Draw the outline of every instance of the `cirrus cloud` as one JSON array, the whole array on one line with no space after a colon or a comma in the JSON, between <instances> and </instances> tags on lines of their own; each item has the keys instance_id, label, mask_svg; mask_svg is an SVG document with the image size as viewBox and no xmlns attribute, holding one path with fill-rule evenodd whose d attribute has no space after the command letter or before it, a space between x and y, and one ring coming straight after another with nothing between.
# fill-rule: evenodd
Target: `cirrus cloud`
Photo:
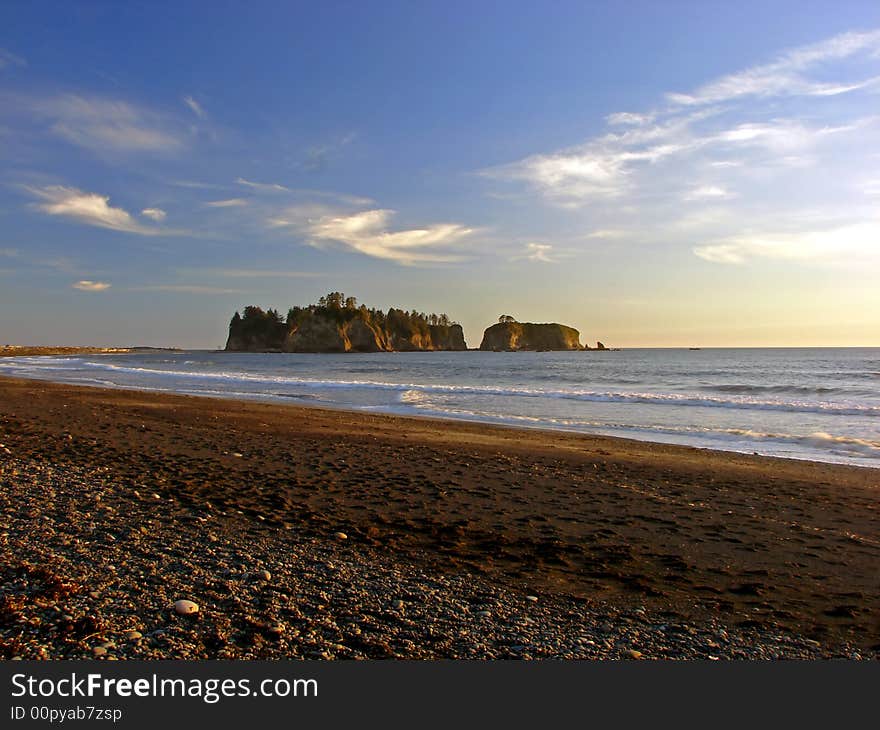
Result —
<instances>
[{"instance_id":1,"label":"cirrus cloud","mask_svg":"<svg viewBox=\"0 0 880 730\"><path fill-rule=\"evenodd\" d=\"M102 156L127 153L160 153L177 151L184 146L185 134L181 122L173 117L123 100L83 94L69 93L46 97L12 93L4 94L0 102L3 116L20 117L26 122L28 130L44 128L49 134Z\"/></svg>"},{"instance_id":2,"label":"cirrus cloud","mask_svg":"<svg viewBox=\"0 0 880 730\"><path fill-rule=\"evenodd\" d=\"M529 242L526 245L523 253L512 258L512 260L526 260L534 262L549 263L555 263L556 261L552 254L553 246L550 244L534 242Z\"/></svg>"},{"instance_id":3,"label":"cirrus cloud","mask_svg":"<svg viewBox=\"0 0 880 730\"><path fill-rule=\"evenodd\" d=\"M805 168L815 163L810 153L816 148L837 143L849 133L862 130L876 121L873 117L843 119L830 106L804 114L799 106L786 115L774 100L780 97L803 99L803 103L820 104L822 97L856 92L880 85L880 29L862 33L846 33L783 53L777 60L712 80L688 94L666 94L672 105L658 110L613 113L605 116L609 129L577 145L555 151L539 152L509 163L482 170L482 176L507 182L524 183L554 204L571 207L610 202L642 193L657 197L657 189L681 192L681 179L697 174L696 165L710 165L717 175L758 164ZM862 66L867 79L827 82L809 75L820 66L826 76L828 67L845 60ZM839 71L844 75L853 73L849 65ZM724 190L723 183L705 183Z\"/></svg>"},{"instance_id":4,"label":"cirrus cloud","mask_svg":"<svg viewBox=\"0 0 880 730\"><path fill-rule=\"evenodd\" d=\"M24 186L27 191L44 202L35 204L36 208L46 214L70 219L76 222L117 231L151 236L167 233L161 229L146 226L134 219L126 210L110 205L110 198L101 194L82 191L75 188L55 185L40 188Z\"/></svg>"},{"instance_id":5,"label":"cirrus cloud","mask_svg":"<svg viewBox=\"0 0 880 730\"><path fill-rule=\"evenodd\" d=\"M167 218L167 213L163 210L159 208L146 208L141 211L141 215L157 222L162 222Z\"/></svg>"},{"instance_id":6,"label":"cirrus cloud","mask_svg":"<svg viewBox=\"0 0 880 730\"><path fill-rule=\"evenodd\" d=\"M823 229L795 232L762 232L735 236L695 247L694 253L705 260L716 263L729 264L740 264L757 259L768 259L792 261L807 261L876 260L880 254L876 243L880 240L880 223L871 221Z\"/></svg>"},{"instance_id":7,"label":"cirrus cloud","mask_svg":"<svg viewBox=\"0 0 880 730\"><path fill-rule=\"evenodd\" d=\"M82 291L93 292L98 292L106 290L112 287L110 283L106 282L87 280L81 280L71 284L72 288Z\"/></svg>"},{"instance_id":8,"label":"cirrus cloud","mask_svg":"<svg viewBox=\"0 0 880 730\"><path fill-rule=\"evenodd\" d=\"M233 199L228 199L205 202L203 205L206 207L217 208L240 207L249 205L247 200L240 198L231 198Z\"/></svg>"},{"instance_id":9,"label":"cirrus cloud","mask_svg":"<svg viewBox=\"0 0 880 730\"><path fill-rule=\"evenodd\" d=\"M871 31L846 33L780 53L775 59L706 81L688 93L666 93L663 105L651 109L607 114L605 129L574 146L538 152L479 172L486 178L518 186L561 209L587 229L598 229L584 239L608 238L604 231L626 230L635 243L687 249L704 260L725 265L753 260L834 263L854 262L871 256L872 212L853 200L853 190L868 198L876 188L875 160L880 156L880 116L876 112L877 93L880 88L880 28Z\"/></svg>"},{"instance_id":10,"label":"cirrus cloud","mask_svg":"<svg viewBox=\"0 0 880 730\"><path fill-rule=\"evenodd\" d=\"M0 70L10 67L24 67L28 65L25 59L3 48L0 48Z\"/></svg>"},{"instance_id":11,"label":"cirrus cloud","mask_svg":"<svg viewBox=\"0 0 880 730\"><path fill-rule=\"evenodd\" d=\"M422 228L388 231L388 225L395 212L387 209L374 209L347 215L332 215L322 217L309 223L308 232L314 245L320 246L325 242L339 243L352 250L376 258L390 260L403 264L452 262L461 260L461 255L437 251L458 242L474 233L474 229L453 223L437 224Z\"/></svg>"},{"instance_id":12,"label":"cirrus cloud","mask_svg":"<svg viewBox=\"0 0 880 730\"><path fill-rule=\"evenodd\" d=\"M816 66L846 59L861 53L871 54L880 51L880 29L866 32L847 32L816 43L803 46L784 52L773 62L756 66L716 79L687 94L673 93L666 95L674 103L688 106L723 103L748 96L759 97L788 96L832 96L846 93L879 83L880 77L873 76L864 80L829 82L807 77L806 72Z\"/></svg>"},{"instance_id":13,"label":"cirrus cloud","mask_svg":"<svg viewBox=\"0 0 880 730\"><path fill-rule=\"evenodd\" d=\"M201 119L206 119L207 114L202 106L191 96L185 96L182 100L187 107L198 117Z\"/></svg>"}]
</instances>

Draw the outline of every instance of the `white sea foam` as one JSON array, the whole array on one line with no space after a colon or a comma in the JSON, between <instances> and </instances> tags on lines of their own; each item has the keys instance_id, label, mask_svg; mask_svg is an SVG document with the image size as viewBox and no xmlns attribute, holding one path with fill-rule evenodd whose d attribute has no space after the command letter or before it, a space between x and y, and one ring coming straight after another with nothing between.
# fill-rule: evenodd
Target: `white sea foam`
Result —
<instances>
[{"instance_id":1,"label":"white sea foam","mask_svg":"<svg viewBox=\"0 0 880 730\"><path fill-rule=\"evenodd\" d=\"M588 402L687 407L720 408L821 414L826 415L876 417L880 416L880 407L849 402L807 400L761 399L745 395L725 397L670 393L626 391L599 391L575 389L532 388L521 386L500 387L496 386L434 383L391 382L372 380L310 378L245 373L241 371L198 371L125 366L104 362L88 363L90 368L105 370L145 377L208 381L225 381L253 385L263 384L275 388L282 386L315 389L365 389L505 397L562 399ZM41 369L57 369L57 361L29 363Z\"/></svg>"},{"instance_id":2,"label":"white sea foam","mask_svg":"<svg viewBox=\"0 0 880 730\"><path fill-rule=\"evenodd\" d=\"M658 434L696 438L700 440L709 439L713 441L785 444L810 447L823 451L841 454L856 454L874 459L880 459L880 441L846 436L836 436L821 431L805 434L769 433L747 429L702 427L698 426L668 426L563 418L541 417L505 414L484 410L450 407L432 402L417 391L406 391L401 401L427 415L461 418L468 420L489 420L499 423L529 425L534 427L580 431L600 430L621 432L621 435Z\"/></svg>"},{"instance_id":3,"label":"white sea foam","mask_svg":"<svg viewBox=\"0 0 880 730\"><path fill-rule=\"evenodd\" d=\"M251 384L265 384L273 387L284 386L318 389L369 389L509 397L564 399L591 402L687 407L699 407L778 411L846 416L880 417L880 407L850 403L800 400L775 400L759 399L743 396L728 398L669 393L614 391L601 392L592 390L533 388L517 386L506 387L435 383L390 382L371 380L308 378L245 373L241 371L210 371L170 370L141 367L133 367L102 362L90 364L94 369L103 369L135 375L168 378L229 381Z\"/></svg>"}]
</instances>

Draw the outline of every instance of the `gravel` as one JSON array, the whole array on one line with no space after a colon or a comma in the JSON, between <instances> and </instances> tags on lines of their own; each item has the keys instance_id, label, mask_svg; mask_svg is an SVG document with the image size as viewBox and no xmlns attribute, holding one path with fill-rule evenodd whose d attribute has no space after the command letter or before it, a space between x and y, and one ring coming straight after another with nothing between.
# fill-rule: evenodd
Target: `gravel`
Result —
<instances>
[{"instance_id":1,"label":"gravel","mask_svg":"<svg viewBox=\"0 0 880 730\"><path fill-rule=\"evenodd\" d=\"M343 537L341 531L318 536L296 528L280 529L243 515L218 511L207 503L196 511L164 495L146 474L140 484L117 482L109 472L4 457L0 465L0 548L4 557L0 572L0 657L7 659L436 659L814 659L821 658L878 659L878 653L846 645L831 646L764 626L729 626L716 619L685 624L637 605L614 605L553 594L535 595L534 587L497 584L464 572L435 573L395 560L394 555ZM180 614L174 603L183 600L198 604L197 612Z\"/></svg>"}]
</instances>

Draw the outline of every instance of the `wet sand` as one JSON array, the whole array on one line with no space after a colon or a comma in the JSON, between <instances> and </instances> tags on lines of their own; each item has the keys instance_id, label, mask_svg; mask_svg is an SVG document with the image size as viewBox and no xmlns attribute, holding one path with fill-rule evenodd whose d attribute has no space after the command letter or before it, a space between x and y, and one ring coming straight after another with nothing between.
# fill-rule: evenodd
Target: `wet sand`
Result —
<instances>
[{"instance_id":1,"label":"wet sand","mask_svg":"<svg viewBox=\"0 0 880 730\"><path fill-rule=\"evenodd\" d=\"M559 596L626 607L640 606L672 620L722 619L731 626L798 633L831 646L840 641L875 650L880 643L880 470L759 457L610 438L247 402L73 386L0 377L0 454L36 463L104 470L122 483L143 485L189 510L211 510L318 537L344 530L353 549L378 550L400 562L444 574L476 573L482 579L543 596Z\"/></svg>"}]
</instances>

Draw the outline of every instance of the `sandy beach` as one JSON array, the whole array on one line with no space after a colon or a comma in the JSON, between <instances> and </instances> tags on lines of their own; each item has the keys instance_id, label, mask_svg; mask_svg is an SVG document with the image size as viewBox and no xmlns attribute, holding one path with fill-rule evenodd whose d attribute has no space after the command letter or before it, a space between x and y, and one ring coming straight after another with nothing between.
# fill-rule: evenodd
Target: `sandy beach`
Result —
<instances>
[{"instance_id":1,"label":"sandy beach","mask_svg":"<svg viewBox=\"0 0 880 730\"><path fill-rule=\"evenodd\" d=\"M4 513L1 541L7 562L0 619L0 654L5 657L387 657L756 658L877 657L880 646L880 518L877 470L728 453L610 438L248 402L73 386L4 378L0 380L0 500ZM175 616L170 603L188 597L202 607L196 618Z\"/></svg>"}]
</instances>

